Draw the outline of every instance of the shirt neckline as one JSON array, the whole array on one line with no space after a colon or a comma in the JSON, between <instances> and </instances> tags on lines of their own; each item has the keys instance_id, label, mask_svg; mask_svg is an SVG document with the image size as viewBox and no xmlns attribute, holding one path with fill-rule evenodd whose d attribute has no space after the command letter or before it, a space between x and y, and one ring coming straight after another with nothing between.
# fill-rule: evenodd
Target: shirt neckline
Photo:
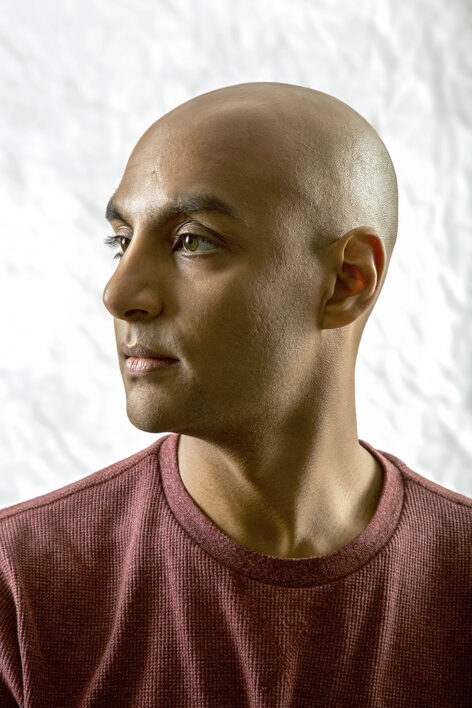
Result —
<instances>
[{"instance_id":1,"label":"shirt neckline","mask_svg":"<svg viewBox=\"0 0 472 708\"><path fill-rule=\"evenodd\" d=\"M219 563L254 580L264 583L288 587L305 587L329 583L355 572L381 551L393 534L400 518L404 495L403 479L399 468L381 452L368 443L359 439L359 443L377 459L383 471L383 485L376 511L370 522L360 534L340 549L327 555L302 558L284 558L263 554L247 549L222 532L200 508L190 495L181 479L178 463L178 443L180 434L174 433L159 441L158 461L165 498L178 523L203 550Z\"/></svg>"}]
</instances>

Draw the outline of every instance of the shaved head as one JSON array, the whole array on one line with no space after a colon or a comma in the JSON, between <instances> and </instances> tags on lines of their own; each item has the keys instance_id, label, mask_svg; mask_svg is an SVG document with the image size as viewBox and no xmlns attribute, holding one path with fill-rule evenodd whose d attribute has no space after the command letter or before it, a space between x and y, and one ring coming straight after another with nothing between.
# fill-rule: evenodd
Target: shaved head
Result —
<instances>
[{"instance_id":1,"label":"shaved head","mask_svg":"<svg viewBox=\"0 0 472 708\"><path fill-rule=\"evenodd\" d=\"M338 378L344 370L353 373L362 332L382 289L397 233L397 180L386 146L369 123L345 103L321 91L291 84L258 82L228 86L195 97L163 115L144 132L131 153L119 185L107 207L107 217L119 234L129 242L119 269L106 288L104 300L110 310L122 315L116 318L117 331L127 322L126 311L140 312L144 289L136 300L130 295L143 279L156 298L163 289L173 307L193 320L185 324L186 340L192 328L200 357L206 348L226 361L220 367L227 383L212 388L216 400L227 396L230 378L237 387L245 379L249 396L248 371L253 378L253 390L259 390L268 366L272 366L275 387L283 375L290 389L287 361L297 363L292 375L298 380L300 370L324 372L317 386L326 387L328 368ZM191 241L218 237L222 245L195 251L195 258L184 244L174 261L162 256L186 224L192 224ZM257 391L258 414L264 395L275 405L269 393ZM228 373L228 357L232 357L234 372ZM203 330L212 341L203 346ZM208 395L200 381L199 395ZM239 421L241 412L238 408L233 417ZM214 415L215 398L208 410ZM224 336L228 353L220 345ZM226 417L224 431L231 425Z\"/></svg>"},{"instance_id":2,"label":"shaved head","mask_svg":"<svg viewBox=\"0 0 472 708\"><path fill-rule=\"evenodd\" d=\"M146 131L132 152L139 158L143 144L150 145L158 133L174 136L177 146L179 130L192 125L196 142L208 141L208 159L217 160L219 147L226 152L247 153L248 160L275 160L271 183L266 186L278 195L282 208L297 211L300 226L316 251L334 242L356 226L372 226L385 245L387 264L383 274L383 282L396 240L398 221L398 194L395 170L387 148L372 126L358 113L339 99L317 90L292 84L269 82L253 82L224 87L198 96L180 105L163 116Z\"/></svg>"}]
</instances>

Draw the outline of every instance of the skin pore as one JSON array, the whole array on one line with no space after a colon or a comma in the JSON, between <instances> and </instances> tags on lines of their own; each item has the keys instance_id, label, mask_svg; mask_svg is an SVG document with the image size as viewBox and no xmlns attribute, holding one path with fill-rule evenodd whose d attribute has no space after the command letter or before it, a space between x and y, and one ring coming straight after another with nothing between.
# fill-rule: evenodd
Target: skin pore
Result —
<instances>
[{"instance_id":1,"label":"skin pore","mask_svg":"<svg viewBox=\"0 0 472 708\"><path fill-rule=\"evenodd\" d=\"M144 432L179 432L178 459L182 482L198 506L226 535L250 550L281 557L308 557L333 553L359 535L375 514L382 488L384 474L374 457L358 443L355 401L355 362L362 332L382 287L396 231L396 182L388 153L372 127L346 104L324 93L292 85L260 82L227 87L193 98L162 117L145 132L131 154L108 215L124 254L103 293L103 303L112 315L130 422ZM140 377L127 374L121 345L138 341L155 350L163 349L179 361L168 368ZM190 195L214 195L232 208L234 216L213 211L170 211Z\"/></svg>"}]
</instances>

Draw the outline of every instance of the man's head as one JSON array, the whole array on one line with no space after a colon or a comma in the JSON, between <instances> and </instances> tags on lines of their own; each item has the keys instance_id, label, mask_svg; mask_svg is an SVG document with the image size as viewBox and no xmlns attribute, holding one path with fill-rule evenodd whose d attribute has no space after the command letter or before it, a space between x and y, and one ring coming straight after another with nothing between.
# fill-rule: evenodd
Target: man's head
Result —
<instances>
[{"instance_id":1,"label":"man's head","mask_svg":"<svg viewBox=\"0 0 472 708\"><path fill-rule=\"evenodd\" d=\"M324 93L296 85L263 82L226 87L196 97L164 115L145 132L133 150L108 214L116 235L124 237L124 255L104 291L103 302L113 316L127 398L127 413L134 426L150 432L173 431L206 438L241 435L241 426L256 428L293 416L295 426L298 409L322 398L325 389L353 374L361 333L381 290L397 234L397 187L394 168L384 145L372 127L348 105ZM177 364L140 378L126 373L120 345L138 340L154 349L164 349L179 360ZM196 202L183 213L177 207L196 195L212 195L229 206L234 216L214 211L196 211Z\"/></svg>"}]
</instances>

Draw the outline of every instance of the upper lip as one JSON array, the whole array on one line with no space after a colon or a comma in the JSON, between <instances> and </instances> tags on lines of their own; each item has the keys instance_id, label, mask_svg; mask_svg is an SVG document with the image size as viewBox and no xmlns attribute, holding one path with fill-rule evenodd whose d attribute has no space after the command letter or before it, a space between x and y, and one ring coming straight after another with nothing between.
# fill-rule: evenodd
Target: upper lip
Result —
<instances>
[{"instance_id":1,"label":"upper lip","mask_svg":"<svg viewBox=\"0 0 472 708\"><path fill-rule=\"evenodd\" d=\"M123 343L121 347L122 352L127 356L139 357L146 358L161 358L176 359L173 357L168 353L162 350L157 351L149 348L141 343L137 342L136 344L130 345Z\"/></svg>"}]
</instances>

